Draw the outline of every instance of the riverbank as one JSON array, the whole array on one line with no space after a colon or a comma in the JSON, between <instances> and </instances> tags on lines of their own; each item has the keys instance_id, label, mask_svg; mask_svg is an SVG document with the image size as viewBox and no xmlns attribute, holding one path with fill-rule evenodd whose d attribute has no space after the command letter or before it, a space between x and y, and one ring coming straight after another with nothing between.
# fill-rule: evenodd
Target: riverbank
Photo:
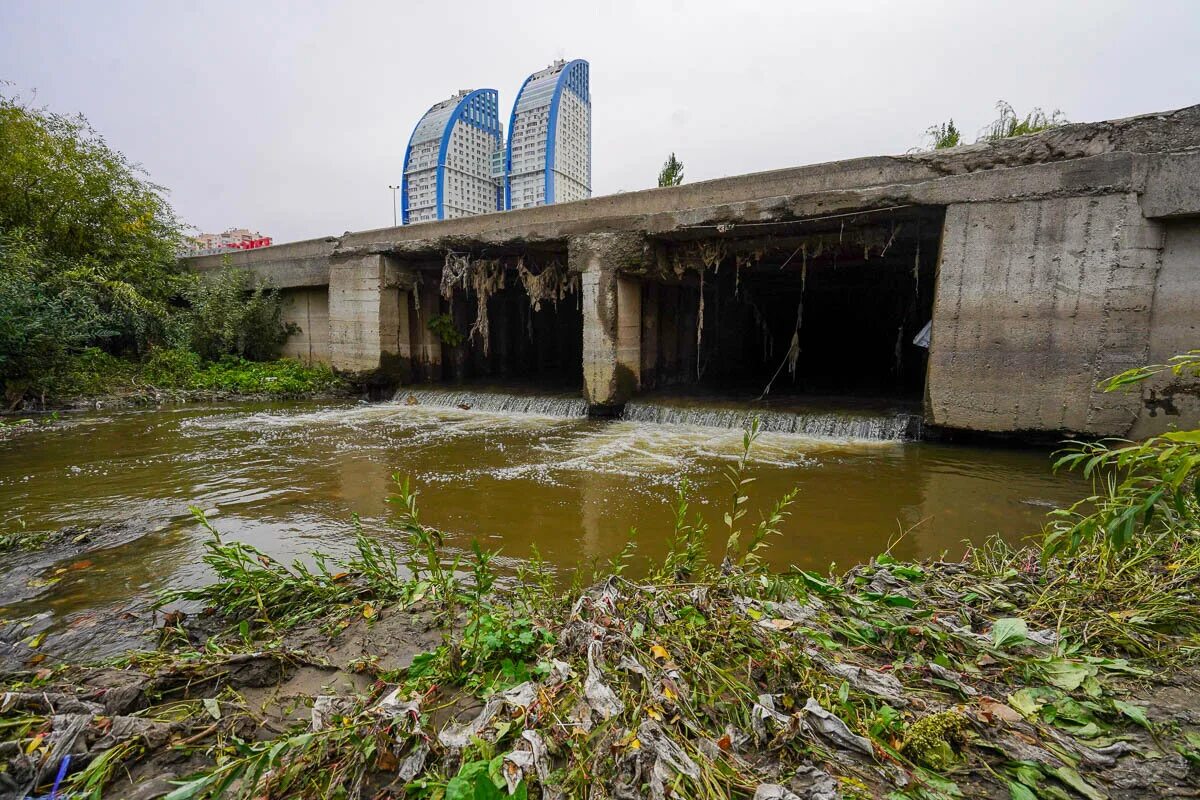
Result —
<instances>
[{"instance_id":1,"label":"riverbank","mask_svg":"<svg viewBox=\"0 0 1200 800\"><path fill-rule=\"evenodd\" d=\"M6 676L0 720L3 792L47 788L69 754L64 786L115 797L468 797L708 797L1085 798L1183 796L1200 788L1200 699L1194 691L1200 642L1200 531L1181 529L1120 556L1096 544L1059 559L998 544L973 549L961 563L905 562L884 555L840 575L768 570L762 556L788 510L787 497L756 526L743 519L742 479L737 471L725 529L709 532L681 502L668 555L643 564L631 547L607 564L580 571L565 590L536 561L522 566L513 582L498 581L490 553L445 551L440 533L420 523L415 499L404 486L393 500L407 544L403 555L360 533L353 554L337 562L317 557L285 565L212 529L206 560L217 582L162 597L160 646L100 667L54 666L31 636L26 672ZM704 554L710 534L727 539L724 558L712 562Z\"/></svg>"}]
</instances>

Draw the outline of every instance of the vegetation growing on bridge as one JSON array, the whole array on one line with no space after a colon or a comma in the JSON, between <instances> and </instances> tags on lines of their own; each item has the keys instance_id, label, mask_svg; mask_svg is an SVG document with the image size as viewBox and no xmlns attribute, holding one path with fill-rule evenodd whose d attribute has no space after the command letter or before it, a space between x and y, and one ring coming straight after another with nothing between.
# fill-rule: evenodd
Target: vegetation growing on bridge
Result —
<instances>
[{"instance_id":1,"label":"vegetation growing on bridge","mask_svg":"<svg viewBox=\"0 0 1200 800\"><path fill-rule=\"evenodd\" d=\"M997 117L980 132L977 142L991 142L1036 133L1068 123L1069 121L1061 110L1047 112L1036 106L1022 118L1009 102L1000 99L996 104ZM946 149L956 147L964 143L962 134L952 118L946 122L931 126L925 132L926 148L931 149Z\"/></svg>"},{"instance_id":2,"label":"vegetation growing on bridge","mask_svg":"<svg viewBox=\"0 0 1200 800\"><path fill-rule=\"evenodd\" d=\"M276 358L287 331L281 321L279 296L269 288L251 285L246 275L230 271L205 283L180 268L177 261L185 230L167 200L164 189L148 180L143 170L109 145L83 117L63 115L24 103L20 98L0 95L0 382L9 408L35 397L38 402L89 393L103 383L107 389L138 389L138 384L120 385L123 376L144 376L159 351L185 349L213 363L229 355L258 362ZM234 393L246 382L241 377L221 387ZM185 383L207 382L200 368ZM305 380L294 366L285 368L293 381ZM319 385L328 381L314 374Z\"/></svg>"}]
</instances>

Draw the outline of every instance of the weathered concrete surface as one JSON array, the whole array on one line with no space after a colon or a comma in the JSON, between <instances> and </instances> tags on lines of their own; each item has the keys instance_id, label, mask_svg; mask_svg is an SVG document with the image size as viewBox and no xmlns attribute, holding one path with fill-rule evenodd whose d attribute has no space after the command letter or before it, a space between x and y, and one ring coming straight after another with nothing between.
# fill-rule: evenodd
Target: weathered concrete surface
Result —
<instances>
[{"instance_id":1,"label":"weathered concrete surface","mask_svg":"<svg viewBox=\"0 0 1200 800\"><path fill-rule=\"evenodd\" d=\"M1153 308L1149 329L1149 362L1166 363L1172 356L1200 348L1200 217L1189 219L1172 219L1165 224L1165 245L1155 288ZM1169 427L1186 427L1200 421L1200 383L1165 374L1140 387L1141 413L1131 434L1140 437L1159 432Z\"/></svg>"},{"instance_id":2,"label":"weathered concrete surface","mask_svg":"<svg viewBox=\"0 0 1200 800\"><path fill-rule=\"evenodd\" d=\"M646 255L646 243L643 237L626 234L596 234L572 239L568 257L568 269L581 274L581 302L583 314L583 353L584 397L594 409L618 409L637 391L641 364L640 332L641 328L640 283L635 279L620 276L621 269L639 269Z\"/></svg>"},{"instance_id":3,"label":"weathered concrete surface","mask_svg":"<svg viewBox=\"0 0 1200 800\"><path fill-rule=\"evenodd\" d=\"M425 328L435 299L422 281L416 306L412 267L435 268L448 251L517 255L568 251L570 268L582 276L585 396L597 407L617 408L645 382L695 360L695 308L680 291L650 296L635 283L655 270L654 242L734 242L790 236L906 207L946 209L927 385L927 418L932 424L986 431L1067 431L1096 434L1146 433L1177 422L1197 421L1190 386L1157 387L1138 394L1104 395L1095 386L1107 374L1200 345L1194 323L1200 287L1200 241L1193 230L1200 213L1200 105L1175 111L1100 123L1069 125L1033 136L928 153L856 159L447 221L354 233L188 262L196 270L218 269L225 259L285 288L329 286L329 361L339 370L451 378L462 373L461 351L442 369L442 346ZM646 358L646 343L657 339L658 358ZM635 318L635 314L657 315L657 325Z\"/></svg>"},{"instance_id":4,"label":"weathered concrete surface","mask_svg":"<svg viewBox=\"0 0 1200 800\"><path fill-rule=\"evenodd\" d=\"M381 373L375 377L405 380L409 377L411 351L408 309L413 282L412 274L385 255L377 255L332 259L329 277L329 335L331 363L338 369L359 373Z\"/></svg>"},{"instance_id":5,"label":"weathered concrete surface","mask_svg":"<svg viewBox=\"0 0 1200 800\"><path fill-rule=\"evenodd\" d=\"M298 359L308 364L321 363L330 364L329 331L329 292L325 286L285 289L281 291L282 301L283 321L297 327L300 331L289 337L282 350L284 356Z\"/></svg>"},{"instance_id":6,"label":"weathered concrete surface","mask_svg":"<svg viewBox=\"0 0 1200 800\"><path fill-rule=\"evenodd\" d=\"M1111 194L1102 196L952 205L946 211L928 376L929 411L933 425L983 431L1071 431L1094 434L1128 431L1140 416L1140 401L1134 394L1102 393L1095 388L1102 378L1145 363L1150 353L1151 312L1163 233L1161 224L1143 219L1134 194Z\"/></svg>"}]
</instances>

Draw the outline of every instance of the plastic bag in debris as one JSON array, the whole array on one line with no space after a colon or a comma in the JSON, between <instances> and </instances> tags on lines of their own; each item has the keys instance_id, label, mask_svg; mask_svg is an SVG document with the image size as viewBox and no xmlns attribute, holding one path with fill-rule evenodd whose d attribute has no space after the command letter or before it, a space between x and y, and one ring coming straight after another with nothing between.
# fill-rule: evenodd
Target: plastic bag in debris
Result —
<instances>
[{"instance_id":1,"label":"plastic bag in debris","mask_svg":"<svg viewBox=\"0 0 1200 800\"><path fill-rule=\"evenodd\" d=\"M135 738L141 738L148 750L155 750L166 745L172 736L179 728L178 724L163 722L132 716L116 716L110 718L110 725L106 735L94 743L91 748L93 752L109 749L124 741Z\"/></svg>"},{"instance_id":2,"label":"plastic bag in debris","mask_svg":"<svg viewBox=\"0 0 1200 800\"><path fill-rule=\"evenodd\" d=\"M601 656L602 646L599 641L592 641L588 647L588 673L584 683L584 694L591 709L605 719L620 714L623 709L623 705L612 689L602 681L600 672L597 666Z\"/></svg>"},{"instance_id":3,"label":"plastic bag in debris","mask_svg":"<svg viewBox=\"0 0 1200 800\"><path fill-rule=\"evenodd\" d=\"M492 720L505 702L501 695L497 694L489 698L480 712L474 719L461 725L455 724L448 725L439 732L437 736L439 742L445 747L452 750L460 750L468 744L473 736L478 735Z\"/></svg>"},{"instance_id":4,"label":"plastic bag in debris","mask_svg":"<svg viewBox=\"0 0 1200 800\"><path fill-rule=\"evenodd\" d=\"M314 698L311 714L311 731L320 731L332 725L336 717L348 715L355 707L355 698L348 696L331 696L321 695Z\"/></svg>"},{"instance_id":5,"label":"plastic bag in debris","mask_svg":"<svg viewBox=\"0 0 1200 800\"><path fill-rule=\"evenodd\" d=\"M643 750L655 756L650 782L651 796L655 798L665 797L665 784L674 778L675 774L681 774L698 781L700 777L700 771L698 766L679 745L675 743L661 727L654 720L646 720L638 727L637 736Z\"/></svg>"},{"instance_id":6,"label":"plastic bag in debris","mask_svg":"<svg viewBox=\"0 0 1200 800\"><path fill-rule=\"evenodd\" d=\"M419 732L420 728L419 720L421 703L420 698L407 700L401 700L399 696L402 687L397 687L375 705L374 711L382 716L396 720L403 718L410 720L409 730L413 733Z\"/></svg>"},{"instance_id":7,"label":"plastic bag in debris","mask_svg":"<svg viewBox=\"0 0 1200 800\"><path fill-rule=\"evenodd\" d=\"M610 614L615 613L616 601L621 595L617 587L618 579L615 575L610 577L602 583L589 589L576 600L571 612L571 618L577 617L585 607L599 609L605 613Z\"/></svg>"},{"instance_id":8,"label":"plastic bag in debris","mask_svg":"<svg viewBox=\"0 0 1200 800\"><path fill-rule=\"evenodd\" d=\"M756 739L761 745L773 739L774 732L769 729L773 726L777 730L794 729L795 719L776 710L772 696L768 694L761 694L752 709L752 729ZM767 722L773 723L770 727Z\"/></svg>"},{"instance_id":9,"label":"plastic bag in debris","mask_svg":"<svg viewBox=\"0 0 1200 800\"><path fill-rule=\"evenodd\" d=\"M406 783L412 780L424 770L425 764L430 752L429 744L423 740L418 742L411 752L400 762L397 773L400 780Z\"/></svg>"},{"instance_id":10,"label":"plastic bag in debris","mask_svg":"<svg viewBox=\"0 0 1200 800\"><path fill-rule=\"evenodd\" d=\"M873 756L873 750L869 740L862 736L852 733L847 726L840 718L823 708L815 698L809 697L804 707L805 720L810 727L828 742L842 749L856 751L867 756Z\"/></svg>"},{"instance_id":11,"label":"plastic bag in debris","mask_svg":"<svg viewBox=\"0 0 1200 800\"><path fill-rule=\"evenodd\" d=\"M761 784L756 790L753 800L838 800L842 797L836 779L820 768L811 765L807 765L799 768L787 787L776 784Z\"/></svg>"},{"instance_id":12,"label":"plastic bag in debris","mask_svg":"<svg viewBox=\"0 0 1200 800\"><path fill-rule=\"evenodd\" d=\"M519 710L527 709L537 698L537 685L529 681L523 683L504 691L498 694L506 704Z\"/></svg>"},{"instance_id":13,"label":"plastic bag in debris","mask_svg":"<svg viewBox=\"0 0 1200 800\"><path fill-rule=\"evenodd\" d=\"M550 659L551 668L549 673L543 681L543 683L546 687L551 688L566 682L572 674L572 670L569 664L563 661L556 659Z\"/></svg>"},{"instance_id":14,"label":"plastic bag in debris","mask_svg":"<svg viewBox=\"0 0 1200 800\"><path fill-rule=\"evenodd\" d=\"M927 665L931 673L943 680L954 684L958 690L969 696L974 696L978 694L977 690L973 687L963 682L961 673L945 668L934 662L930 661Z\"/></svg>"},{"instance_id":15,"label":"plastic bag in debris","mask_svg":"<svg viewBox=\"0 0 1200 800\"><path fill-rule=\"evenodd\" d=\"M523 778L534 770L542 784L543 798L560 797L562 792L549 785L550 766L548 760L546 744L537 730L524 730L516 748L504 756L503 767L503 774L509 794L513 794Z\"/></svg>"},{"instance_id":16,"label":"plastic bag in debris","mask_svg":"<svg viewBox=\"0 0 1200 800\"><path fill-rule=\"evenodd\" d=\"M857 689L887 700L900 708L909 704L903 695L904 690L902 685L893 675L856 665L823 660L822 666L832 673L843 678L852 686Z\"/></svg>"}]
</instances>

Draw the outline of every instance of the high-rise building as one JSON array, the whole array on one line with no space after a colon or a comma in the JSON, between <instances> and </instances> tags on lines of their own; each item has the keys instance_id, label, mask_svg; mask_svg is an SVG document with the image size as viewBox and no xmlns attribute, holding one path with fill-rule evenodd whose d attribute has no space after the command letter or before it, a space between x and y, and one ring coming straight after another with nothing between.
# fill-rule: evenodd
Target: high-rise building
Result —
<instances>
[{"instance_id":1,"label":"high-rise building","mask_svg":"<svg viewBox=\"0 0 1200 800\"><path fill-rule=\"evenodd\" d=\"M405 152L402 185L402 219L405 224L454 218L502 210L501 188L493 178L492 155L502 147L502 132L498 115L498 91L491 89L464 90L430 108L414 129Z\"/></svg>"},{"instance_id":2,"label":"high-rise building","mask_svg":"<svg viewBox=\"0 0 1200 800\"><path fill-rule=\"evenodd\" d=\"M591 108L588 61L578 59L569 61L560 60L528 77L520 90L510 117L504 172L504 207L509 210L588 198L591 194Z\"/></svg>"}]
</instances>

